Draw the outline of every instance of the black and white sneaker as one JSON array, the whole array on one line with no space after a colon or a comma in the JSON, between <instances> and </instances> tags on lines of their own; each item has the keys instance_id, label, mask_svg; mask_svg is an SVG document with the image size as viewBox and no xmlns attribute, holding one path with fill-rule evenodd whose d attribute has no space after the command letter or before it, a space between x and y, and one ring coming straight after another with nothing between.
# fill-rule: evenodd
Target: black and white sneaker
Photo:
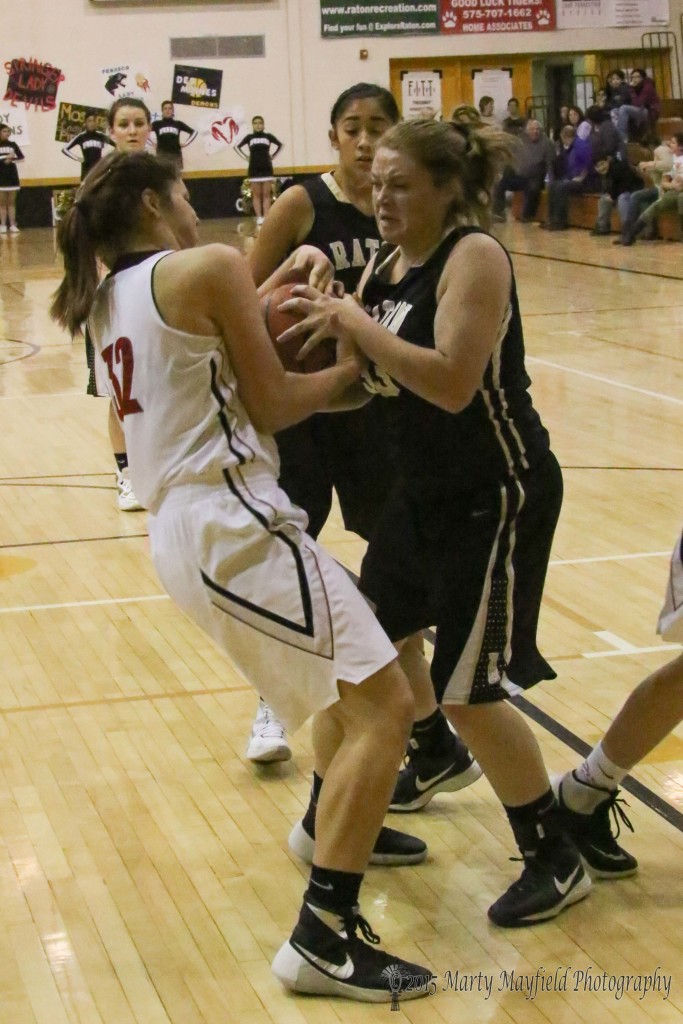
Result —
<instances>
[{"instance_id":1,"label":"black and white sneaker","mask_svg":"<svg viewBox=\"0 0 683 1024\"><path fill-rule=\"evenodd\" d=\"M488 916L493 923L501 927L521 927L534 925L554 918L565 908L587 896L591 888L591 879L585 871L578 851L570 840L553 838L541 839L535 851L523 855L525 866L521 876L489 909Z\"/></svg>"},{"instance_id":2,"label":"black and white sneaker","mask_svg":"<svg viewBox=\"0 0 683 1024\"><path fill-rule=\"evenodd\" d=\"M577 812L569 808L563 797L562 788L564 777L553 780L553 787L558 800L564 829L571 837L579 850L584 866L595 879L616 879L629 877L638 871L638 860L616 843L623 823L633 833L633 827L621 805L626 803L618 796L619 790L613 791L594 786L577 778L573 771L574 781L594 791L598 789L605 795L592 812L586 813ZM611 813L616 831L613 835Z\"/></svg>"},{"instance_id":3,"label":"black and white sneaker","mask_svg":"<svg viewBox=\"0 0 683 1024\"><path fill-rule=\"evenodd\" d=\"M468 749L457 736L452 735L453 746L447 757L439 758L415 757L410 751L406 756L404 768L400 771L392 800L388 809L395 813L416 811L427 805L434 795L440 792L455 792L468 786L477 780L482 774L481 768L473 758Z\"/></svg>"},{"instance_id":4,"label":"black and white sneaker","mask_svg":"<svg viewBox=\"0 0 683 1024\"><path fill-rule=\"evenodd\" d=\"M427 855L427 844L415 836L382 826L370 857L369 864L388 866L401 866L421 863ZM299 821L290 832L288 841L290 849L306 863L313 864L315 837L307 828L304 821Z\"/></svg>"},{"instance_id":5,"label":"black and white sneaker","mask_svg":"<svg viewBox=\"0 0 683 1024\"><path fill-rule=\"evenodd\" d=\"M290 938L278 951L272 965L273 972L287 989L297 993L326 996L338 996L366 1002L376 1003L418 998L436 992L436 978L429 969L374 948L379 941L367 922L355 911L344 918L318 909L304 902L298 922ZM357 928L361 931L363 938L356 936ZM338 930L332 923L338 923Z\"/></svg>"}]
</instances>

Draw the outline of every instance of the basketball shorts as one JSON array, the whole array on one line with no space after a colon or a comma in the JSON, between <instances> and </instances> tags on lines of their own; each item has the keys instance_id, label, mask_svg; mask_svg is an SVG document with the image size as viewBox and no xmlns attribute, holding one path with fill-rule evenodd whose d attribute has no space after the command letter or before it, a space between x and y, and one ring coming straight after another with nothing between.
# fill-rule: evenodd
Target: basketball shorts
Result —
<instances>
[{"instance_id":1,"label":"basketball shorts","mask_svg":"<svg viewBox=\"0 0 683 1024\"><path fill-rule=\"evenodd\" d=\"M171 488L155 514L149 516L149 531L154 563L163 586L181 609L215 640L291 732L313 714L339 700L338 679L356 685L394 660L397 654L366 602L344 570L304 532L305 514L292 505L270 476L246 477L239 469L225 473L225 487L190 485Z\"/></svg>"},{"instance_id":2,"label":"basketball shorts","mask_svg":"<svg viewBox=\"0 0 683 1024\"><path fill-rule=\"evenodd\" d=\"M390 452L385 403L377 398L359 409L343 413L319 414L278 434L277 440L281 466L279 482L292 501L307 512L309 519L308 533L316 538L325 524L331 508L333 488L337 493L345 528L367 540L373 532L381 510L395 479L394 463Z\"/></svg>"},{"instance_id":3,"label":"basketball shorts","mask_svg":"<svg viewBox=\"0 0 683 1024\"><path fill-rule=\"evenodd\" d=\"M553 454L549 451L537 466L518 477L479 492L431 498L409 493L400 481L389 498L362 565L360 587L375 608L378 620L394 642L435 624L436 633L431 675L439 703L472 704L501 700L542 680L555 678L554 671L538 651L536 637L540 606L552 541L562 501L562 472Z\"/></svg>"},{"instance_id":4,"label":"basketball shorts","mask_svg":"<svg viewBox=\"0 0 683 1024\"><path fill-rule=\"evenodd\" d=\"M680 536L672 554L669 576L664 604L658 621L657 632L668 642L683 642L683 536Z\"/></svg>"}]
</instances>

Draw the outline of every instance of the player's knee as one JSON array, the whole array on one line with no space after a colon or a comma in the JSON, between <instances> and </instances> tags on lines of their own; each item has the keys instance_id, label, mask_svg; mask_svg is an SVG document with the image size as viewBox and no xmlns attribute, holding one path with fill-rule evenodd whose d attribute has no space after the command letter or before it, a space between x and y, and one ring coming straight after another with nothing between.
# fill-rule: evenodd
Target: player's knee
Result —
<instances>
[{"instance_id":1,"label":"player's knee","mask_svg":"<svg viewBox=\"0 0 683 1024\"><path fill-rule=\"evenodd\" d=\"M393 735L397 743L404 745L412 727L415 708L413 694L407 678L397 662L393 662L378 674L377 703L376 713L381 723L383 739L390 742Z\"/></svg>"}]
</instances>

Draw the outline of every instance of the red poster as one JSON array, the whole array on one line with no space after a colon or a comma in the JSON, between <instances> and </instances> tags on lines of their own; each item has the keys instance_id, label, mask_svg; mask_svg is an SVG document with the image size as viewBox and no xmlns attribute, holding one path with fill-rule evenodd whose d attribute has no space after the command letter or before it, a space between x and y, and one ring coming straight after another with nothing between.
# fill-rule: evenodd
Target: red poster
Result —
<instances>
[{"instance_id":1,"label":"red poster","mask_svg":"<svg viewBox=\"0 0 683 1024\"><path fill-rule=\"evenodd\" d=\"M494 32L527 32L556 30L555 0L440 0L440 31L444 33L479 34Z\"/></svg>"}]
</instances>

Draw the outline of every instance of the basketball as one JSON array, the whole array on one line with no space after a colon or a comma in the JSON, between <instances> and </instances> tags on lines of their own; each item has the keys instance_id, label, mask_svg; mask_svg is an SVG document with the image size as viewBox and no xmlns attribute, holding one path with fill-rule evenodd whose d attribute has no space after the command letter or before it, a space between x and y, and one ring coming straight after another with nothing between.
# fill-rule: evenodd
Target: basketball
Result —
<instances>
[{"instance_id":1,"label":"basketball","mask_svg":"<svg viewBox=\"0 0 683 1024\"><path fill-rule=\"evenodd\" d=\"M260 303L267 331L275 349L286 371L298 373L313 373L333 365L336 358L336 343L334 339L324 339L300 362L296 357L306 338L302 336L283 344L278 343L276 339L285 331L302 320L302 315L295 312L282 311L277 307L292 297L293 284L285 284L274 289L261 298Z\"/></svg>"}]
</instances>

